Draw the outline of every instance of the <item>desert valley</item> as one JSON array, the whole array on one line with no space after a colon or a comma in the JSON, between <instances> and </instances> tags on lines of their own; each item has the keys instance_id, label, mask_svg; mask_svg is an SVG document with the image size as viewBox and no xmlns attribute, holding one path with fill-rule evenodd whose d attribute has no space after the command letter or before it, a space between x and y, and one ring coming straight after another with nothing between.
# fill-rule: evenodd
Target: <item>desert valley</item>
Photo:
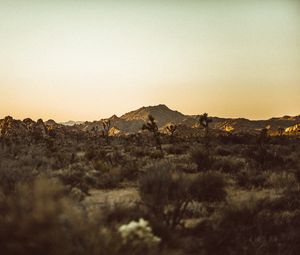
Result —
<instances>
[{"instance_id":1,"label":"desert valley","mask_svg":"<svg viewBox=\"0 0 300 255\"><path fill-rule=\"evenodd\" d=\"M184 0L137 0L0 0L0 255L300 255L300 0Z\"/></svg>"},{"instance_id":2,"label":"desert valley","mask_svg":"<svg viewBox=\"0 0 300 255\"><path fill-rule=\"evenodd\" d=\"M8 116L0 121L0 183L1 187L0 200L1 217L0 244L2 254L158 254L237 254L296 254L299 249L300 197L300 116L288 116L257 121L212 117L206 114L189 116L170 109L165 104L141 108L123 115L91 122L79 122L57 123L53 120L17 120ZM37 230L40 234L35 236Z\"/></svg>"}]
</instances>

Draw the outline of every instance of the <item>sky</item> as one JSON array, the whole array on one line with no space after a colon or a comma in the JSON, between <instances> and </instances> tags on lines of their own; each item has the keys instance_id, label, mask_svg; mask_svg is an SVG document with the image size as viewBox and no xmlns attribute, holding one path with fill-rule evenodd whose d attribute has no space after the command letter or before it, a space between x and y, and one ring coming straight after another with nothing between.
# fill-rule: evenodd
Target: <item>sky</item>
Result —
<instances>
[{"instance_id":1,"label":"sky","mask_svg":"<svg viewBox=\"0 0 300 255\"><path fill-rule=\"evenodd\" d=\"M187 114L200 114L207 111L211 116L228 117L244 117L252 119L265 119L275 116L300 115L300 0L266 0L262 1L232 0L191 1L169 0L153 1L133 0L114 1L78 0L0 0L0 118L9 115L19 119L28 117L33 118L54 119L58 121L77 120L95 120L125 113L143 106L165 104L171 108Z\"/></svg>"}]
</instances>

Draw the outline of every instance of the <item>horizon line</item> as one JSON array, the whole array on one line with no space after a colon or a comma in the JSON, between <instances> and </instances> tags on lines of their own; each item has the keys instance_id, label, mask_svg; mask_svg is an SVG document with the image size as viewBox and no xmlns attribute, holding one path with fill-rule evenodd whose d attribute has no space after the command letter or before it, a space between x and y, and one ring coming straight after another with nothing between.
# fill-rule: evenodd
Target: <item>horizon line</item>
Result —
<instances>
[{"instance_id":1,"label":"horizon line","mask_svg":"<svg viewBox=\"0 0 300 255\"><path fill-rule=\"evenodd\" d=\"M165 104L160 103L160 104L144 106L142 106L134 110L131 110L122 114L119 117L117 114L113 114L109 117L102 118L90 120L76 120L72 119L64 120L55 120L55 118L41 118L43 117L35 118L28 117L22 118L16 118L9 114L9 115L4 116L0 119L4 119L4 118L9 116L16 120L23 120L27 118L29 118L35 121L39 120L37 119L41 119L44 121L54 120L55 122L60 124L70 122L91 122L98 121L111 118L111 117L116 116L120 118L124 115L130 112L132 112L142 108L165 106L172 111L176 111L186 116L197 116L202 114L206 112L195 114L188 114L172 109ZM294 117L300 116L300 114L295 115L291 115L287 114L280 116L272 116L264 119L260 118L254 119L256 118L248 118L245 116L234 117L220 116L210 115L208 112L209 117L215 118L234 119L246 119L252 121L259 121L268 120L273 118Z\"/></svg>"}]
</instances>

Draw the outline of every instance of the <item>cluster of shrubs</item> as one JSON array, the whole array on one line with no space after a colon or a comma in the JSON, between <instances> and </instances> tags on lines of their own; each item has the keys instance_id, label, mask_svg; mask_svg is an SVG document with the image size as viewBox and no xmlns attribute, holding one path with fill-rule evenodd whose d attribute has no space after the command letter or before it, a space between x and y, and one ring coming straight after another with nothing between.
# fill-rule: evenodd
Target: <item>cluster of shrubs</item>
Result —
<instances>
[{"instance_id":1,"label":"cluster of shrubs","mask_svg":"<svg viewBox=\"0 0 300 255\"><path fill-rule=\"evenodd\" d=\"M153 165L149 166L139 180L139 191L142 203L146 207L150 217L153 221L154 225L159 225L160 230L164 226L168 229L174 229L184 225L184 220L190 216L191 207L195 203L201 204L201 208L209 208L217 203L226 201L226 184L222 175L214 172L207 172L191 176L177 171L172 164L165 161L162 161Z\"/></svg>"},{"instance_id":2,"label":"cluster of shrubs","mask_svg":"<svg viewBox=\"0 0 300 255\"><path fill-rule=\"evenodd\" d=\"M65 187L58 181L54 179L42 178L37 178L29 183L20 183L15 191L7 196L0 191L0 244L1 254L15 254L19 255L32 254L47 254L51 255L58 254L71 254L80 255L89 254L93 255L106 254L118 255L125 254L153 254L152 252L157 249L160 239L152 234L151 228L146 221L142 220L138 223L116 223L112 224L107 220L110 214L96 210L88 215L79 204L73 200L66 193ZM127 217L131 214L126 212ZM122 219L126 215L122 215Z\"/></svg>"},{"instance_id":3,"label":"cluster of shrubs","mask_svg":"<svg viewBox=\"0 0 300 255\"><path fill-rule=\"evenodd\" d=\"M0 254L63 254L116 254L179 254L298 254L299 249L300 223L300 177L299 144L272 138L258 141L257 136L245 134L210 137L207 130L205 139L199 140L170 139L161 136L156 145L157 149L140 140L133 144L125 138L112 139L104 145L81 138L78 143L66 143L58 144L55 138L46 142L27 146L16 144L0 147ZM139 199L132 204L117 204L112 207L108 205L98 209L87 208L86 199L91 193L91 189L110 189L129 187L137 189ZM267 194L253 199L233 199L233 192Z\"/></svg>"}]
</instances>

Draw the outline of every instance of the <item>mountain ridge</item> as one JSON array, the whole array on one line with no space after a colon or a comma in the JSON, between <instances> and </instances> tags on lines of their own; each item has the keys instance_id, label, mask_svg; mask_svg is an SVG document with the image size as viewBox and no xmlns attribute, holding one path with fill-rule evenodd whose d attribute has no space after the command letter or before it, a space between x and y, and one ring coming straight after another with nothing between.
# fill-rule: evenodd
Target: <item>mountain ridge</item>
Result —
<instances>
[{"instance_id":1,"label":"mountain ridge","mask_svg":"<svg viewBox=\"0 0 300 255\"><path fill-rule=\"evenodd\" d=\"M144 106L124 114L119 117L115 115L107 119L111 121L112 127L117 128L122 133L131 133L140 131L142 126L147 120L149 115L152 115L155 119L159 128L164 129L168 124L172 123L185 126L188 128L192 128L199 127L198 119L199 115L186 115L178 111L171 109L163 103L158 105L150 106ZM229 132L258 132L261 128L267 127L272 131L276 131L280 128L295 130L295 128L289 128L300 123L300 115L296 116L290 116L286 115L281 117L275 117L265 120L252 120L245 118L234 118L212 117L213 121L211 124L211 128ZM92 122L95 127L101 128L104 119ZM88 121L85 128L88 129L89 123Z\"/></svg>"},{"instance_id":2,"label":"mountain ridge","mask_svg":"<svg viewBox=\"0 0 300 255\"><path fill-rule=\"evenodd\" d=\"M142 125L147 121L149 115L151 114L155 119L159 128L164 129L171 123L188 128L195 128L199 127L198 119L199 115L186 115L178 111L171 109L163 103L158 105L150 106L144 106L135 110L126 113L119 117L114 115L109 118L96 121L70 121L61 123L57 123L53 120L48 120L43 123L41 119L38 121L40 126L44 125L50 128L75 127L79 130L86 131L102 130L104 120L110 120L111 126L113 129L112 135L118 134L118 135L137 132L141 130ZM245 118L233 118L211 117L214 121L210 125L212 129L229 132L257 132L261 129L267 127L272 131L277 132L278 128L284 128L287 133L300 133L300 115L294 116L285 115L281 117L275 117L265 120L252 120ZM7 117L4 119L0 120L0 131L5 126L12 126L11 131L27 127L37 125L29 118L27 118L22 121L16 121L14 122L12 117Z\"/></svg>"}]
</instances>

